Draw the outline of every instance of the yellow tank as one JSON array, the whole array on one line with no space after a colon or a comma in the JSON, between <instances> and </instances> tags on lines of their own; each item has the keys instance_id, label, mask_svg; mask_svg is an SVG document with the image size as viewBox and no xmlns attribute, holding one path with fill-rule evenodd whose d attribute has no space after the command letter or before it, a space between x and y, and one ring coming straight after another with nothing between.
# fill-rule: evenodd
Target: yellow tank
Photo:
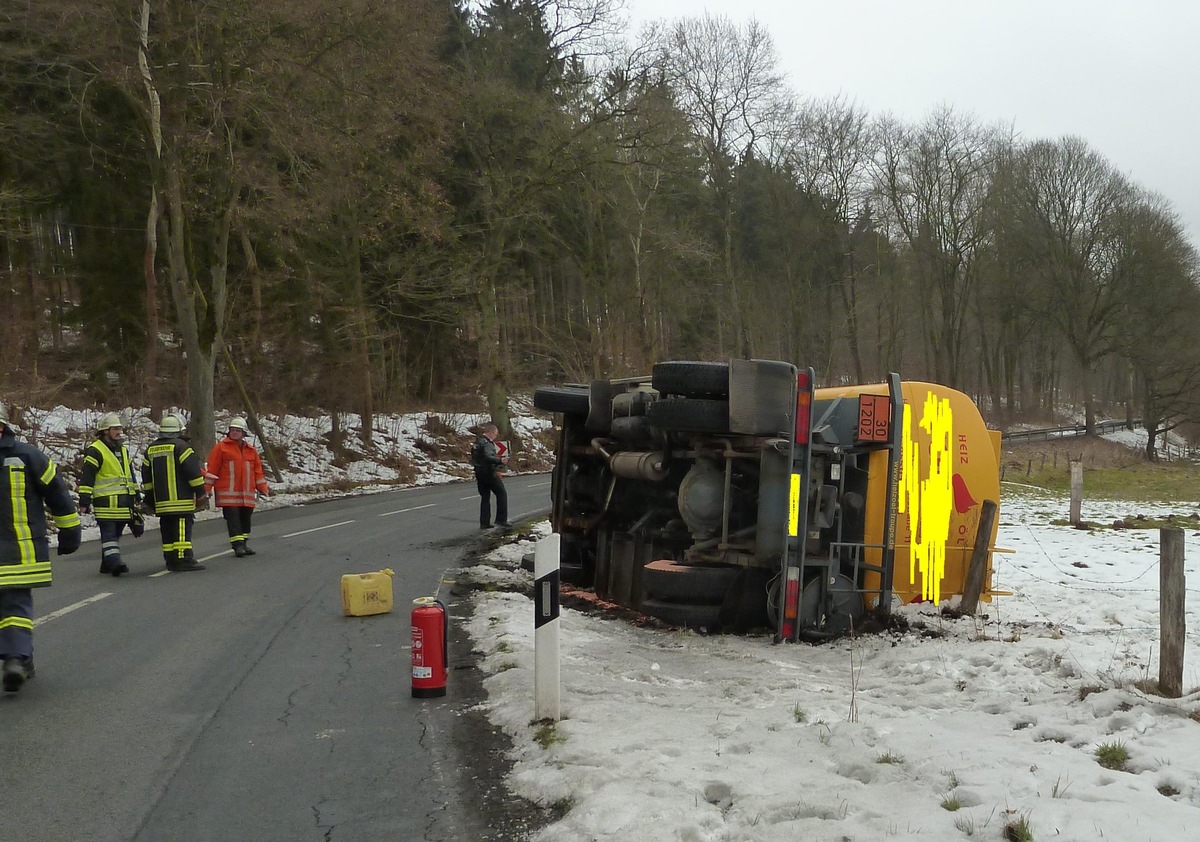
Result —
<instances>
[{"instance_id":1,"label":"yellow tank","mask_svg":"<svg viewBox=\"0 0 1200 842\"><path fill-rule=\"evenodd\" d=\"M395 575L393 570L386 568L380 571L358 574L346 574L341 577L342 608L346 616L365 616L391 612L393 605L392 577Z\"/></svg>"},{"instance_id":2,"label":"yellow tank","mask_svg":"<svg viewBox=\"0 0 1200 842\"><path fill-rule=\"evenodd\" d=\"M987 429L976 405L967 395L943 385L916 381L903 381L902 453L897 469L893 509L885 519L888 453L882 450L870 454L864 544L880 548L886 543L882 523L894 523L893 594L903 602L928 601L936 603L962 593L977 534L983 500L991 499L999 506L1001 432ZM815 390L815 400L860 395L887 395L887 383ZM987 537L989 551L981 599L991 600L992 556L999 520L997 516ZM868 549L867 562L879 565L883 549ZM867 575L866 589L878 588L878 575Z\"/></svg>"}]
</instances>

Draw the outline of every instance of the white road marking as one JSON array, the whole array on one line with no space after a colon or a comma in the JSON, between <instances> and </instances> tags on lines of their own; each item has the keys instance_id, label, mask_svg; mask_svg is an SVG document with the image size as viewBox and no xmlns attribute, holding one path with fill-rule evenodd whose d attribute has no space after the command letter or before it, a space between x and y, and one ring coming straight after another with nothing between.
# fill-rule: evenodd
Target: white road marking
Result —
<instances>
[{"instance_id":1,"label":"white road marking","mask_svg":"<svg viewBox=\"0 0 1200 842\"><path fill-rule=\"evenodd\" d=\"M532 484L527 487L531 488L536 488L545 487L551 485L551 482L547 481L547 482Z\"/></svg>"},{"instance_id":2,"label":"white road marking","mask_svg":"<svg viewBox=\"0 0 1200 842\"><path fill-rule=\"evenodd\" d=\"M149 575L148 578L155 578L167 575L173 571L165 570L165 569Z\"/></svg>"},{"instance_id":3,"label":"white road marking","mask_svg":"<svg viewBox=\"0 0 1200 842\"><path fill-rule=\"evenodd\" d=\"M420 506L412 507L394 511L382 513L376 516L380 517L413 511L431 507L437 504L426 504Z\"/></svg>"},{"instance_id":4,"label":"white road marking","mask_svg":"<svg viewBox=\"0 0 1200 842\"><path fill-rule=\"evenodd\" d=\"M310 529L287 534L280 536L283 538L287 538L294 537L344 525L355 523L354 519L318 527Z\"/></svg>"},{"instance_id":5,"label":"white road marking","mask_svg":"<svg viewBox=\"0 0 1200 842\"><path fill-rule=\"evenodd\" d=\"M93 596L81 601L57 610L37 619L36 624L40 626L57 618L65 615L75 610L86 606L113 595L111 592L102 592Z\"/></svg>"},{"instance_id":6,"label":"white road marking","mask_svg":"<svg viewBox=\"0 0 1200 842\"><path fill-rule=\"evenodd\" d=\"M478 499L479 494L477 494L466 497L460 497L459 500L465 500Z\"/></svg>"}]
</instances>

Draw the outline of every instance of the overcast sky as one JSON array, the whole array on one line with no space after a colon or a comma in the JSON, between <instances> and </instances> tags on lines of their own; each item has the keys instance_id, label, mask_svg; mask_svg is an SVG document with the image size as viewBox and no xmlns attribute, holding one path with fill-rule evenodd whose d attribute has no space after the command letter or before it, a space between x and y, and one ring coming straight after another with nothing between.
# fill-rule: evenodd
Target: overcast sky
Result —
<instances>
[{"instance_id":1,"label":"overcast sky","mask_svg":"<svg viewBox=\"0 0 1200 842\"><path fill-rule=\"evenodd\" d=\"M768 27L792 88L801 96L827 97L842 94L875 114L891 113L916 123L938 105L946 102L985 121L1011 123L1024 139L1078 135L1135 182L1168 198L1194 243L1200 249L1200 107L1196 85L1200 84L1200 2L1191 0L819 0L625 0L636 31L646 21L703 15L704 11L741 23L753 18Z\"/></svg>"}]
</instances>

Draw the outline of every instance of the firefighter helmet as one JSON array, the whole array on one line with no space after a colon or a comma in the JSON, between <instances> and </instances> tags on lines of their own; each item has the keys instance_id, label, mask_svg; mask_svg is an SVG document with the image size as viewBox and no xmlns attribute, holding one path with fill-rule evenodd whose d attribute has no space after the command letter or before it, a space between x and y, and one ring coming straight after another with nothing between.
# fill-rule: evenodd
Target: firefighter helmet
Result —
<instances>
[{"instance_id":1,"label":"firefighter helmet","mask_svg":"<svg viewBox=\"0 0 1200 842\"><path fill-rule=\"evenodd\" d=\"M103 432L115 427L120 428L124 426L119 414L111 412L102 415L97 424L97 430Z\"/></svg>"},{"instance_id":2,"label":"firefighter helmet","mask_svg":"<svg viewBox=\"0 0 1200 842\"><path fill-rule=\"evenodd\" d=\"M245 434L249 432L245 418L239 416L235 416L229 421L227 432L236 429L241 429Z\"/></svg>"},{"instance_id":3,"label":"firefighter helmet","mask_svg":"<svg viewBox=\"0 0 1200 842\"><path fill-rule=\"evenodd\" d=\"M178 434L183 432L185 425L179 416L174 414L168 413L163 416L159 425L159 432L162 434Z\"/></svg>"}]
</instances>

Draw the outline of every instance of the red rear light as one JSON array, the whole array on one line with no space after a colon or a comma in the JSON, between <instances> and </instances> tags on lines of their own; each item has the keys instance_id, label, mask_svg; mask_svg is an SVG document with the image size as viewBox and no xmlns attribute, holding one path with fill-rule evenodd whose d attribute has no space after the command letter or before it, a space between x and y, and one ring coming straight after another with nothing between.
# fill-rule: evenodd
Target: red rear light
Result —
<instances>
[{"instance_id":1,"label":"red rear light","mask_svg":"<svg viewBox=\"0 0 1200 842\"><path fill-rule=\"evenodd\" d=\"M795 444L808 444L809 436L811 421L811 403L812 397L810 377L807 371L799 371L797 375L797 404L795 438Z\"/></svg>"},{"instance_id":2,"label":"red rear light","mask_svg":"<svg viewBox=\"0 0 1200 842\"><path fill-rule=\"evenodd\" d=\"M799 571L794 568L788 569L785 587L785 595L783 615L783 621L781 625L781 637L786 640L790 640L794 636L798 617L798 611L800 600L800 590Z\"/></svg>"}]
</instances>

